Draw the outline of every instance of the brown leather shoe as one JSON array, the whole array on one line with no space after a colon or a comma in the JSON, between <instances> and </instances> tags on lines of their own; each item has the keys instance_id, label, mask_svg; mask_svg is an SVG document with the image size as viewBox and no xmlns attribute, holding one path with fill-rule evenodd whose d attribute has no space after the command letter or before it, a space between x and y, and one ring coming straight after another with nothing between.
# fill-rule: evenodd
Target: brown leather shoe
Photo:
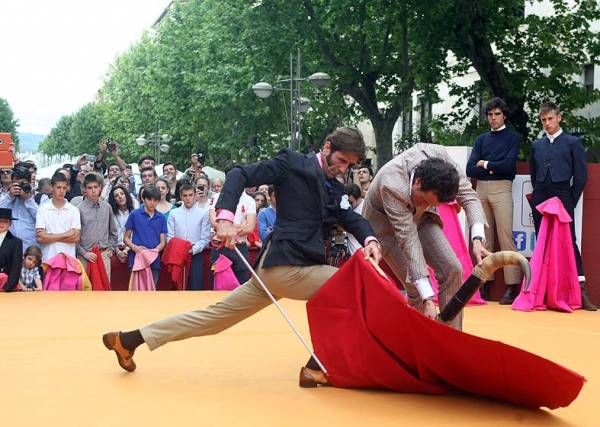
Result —
<instances>
[{"instance_id":1,"label":"brown leather shoe","mask_svg":"<svg viewBox=\"0 0 600 427\"><path fill-rule=\"evenodd\" d=\"M314 388L320 386L331 386L326 376L322 371L318 370L313 370L306 367L302 367L300 371L299 378L299 386L305 388Z\"/></svg>"},{"instance_id":2,"label":"brown leather shoe","mask_svg":"<svg viewBox=\"0 0 600 427\"><path fill-rule=\"evenodd\" d=\"M129 372L133 372L136 368L136 364L133 360L133 355L135 351L131 351L124 348L121 342L120 337L120 332L110 332L103 335L102 338L104 344L107 349L115 352L116 353L119 365L125 370Z\"/></svg>"},{"instance_id":3,"label":"brown leather shoe","mask_svg":"<svg viewBox=\"0 0 600 427\"><path fill-rule=\"evenodd\" d=\"M588 311L597 311L598 309L591 301L588 296L586 286L586 282L581 280L580 285L581 289L582 309Z\"/></svg>"},{"instance_id":4,"label":"brown leather shoe","mask_svg":"<svg viewBox=\"0 0 600 427\"><path fill-rule=\"evenodd\" d=\"M507 285L506 290L499 302L500 305L509 305L513 303L516 298L519 294L520 290L520 286L518 285Z\"/></svg>"}]
</instances>

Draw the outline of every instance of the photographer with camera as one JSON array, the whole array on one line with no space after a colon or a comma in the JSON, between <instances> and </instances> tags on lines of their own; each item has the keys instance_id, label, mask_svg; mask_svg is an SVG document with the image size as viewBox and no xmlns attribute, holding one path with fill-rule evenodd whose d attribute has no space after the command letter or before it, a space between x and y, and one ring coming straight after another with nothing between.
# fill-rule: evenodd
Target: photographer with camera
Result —
<instances>
[{"instance_id":1,"label":"photographer with camera","mask_svg":"<svg viewBox=\"0 0 600 427\"><path fill-rule=\"evenodd\" d=\"M195 182L201 175L207 175L201 170L204 166L204 153L191 153L191 159L190 166L184 173L189 179L191 182Z\"/></svg>"},{"instance_id":2,"label":"photographer with camera","mask_svg":"<svg viewBox=\"0 0 600 427\"><path fill-rule=\"evenodd\" d=\"M0 208L8 208L12 210L12 214L17 220L11 222L10 229L11 233L23 241L23 250L32 245L37 245L35 229L35 224L38 206L33 197L33 190L30 183L31 179L31 174L29 170L29 165L22 163L18 163L12 168L11 180L11 184L7 191L0 196Z\"/></svg>"}]
</instances>

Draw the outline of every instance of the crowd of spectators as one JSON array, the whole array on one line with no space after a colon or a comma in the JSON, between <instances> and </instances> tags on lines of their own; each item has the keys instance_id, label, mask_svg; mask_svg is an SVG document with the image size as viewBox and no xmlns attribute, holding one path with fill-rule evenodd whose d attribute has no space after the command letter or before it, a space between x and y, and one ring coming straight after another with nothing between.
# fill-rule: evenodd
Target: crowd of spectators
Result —
<instances>
[{"instance_id":1,"label":"crowd of spectators","mask_svg":"<svg viewBox=\"0 0 600 427\"><path fill-rule=\"evenodd\" d=\"M144 156L138 160L139 180L135 179L132 167L121 158L118 145L100 141L97 156L81 155L74 164L65 164L56 169L51 178L36 179L37 168L33 161L15 162L14 167L1 169L0 209L4 208L10 234L21 243L19 251L23 255L14 259L11 266L3 266L3 272L14 271L11 278L1 285L5 291L34 291L43 289L42 281L48 265L54 266L57 256L79 263L90 279L92 289L101 289L93 281L96 276L89 273L90 266L102 263L108 281L119 289L131 288L129 275L120 278L122 283L118 287L111 273L115 270L136 271L135 258L138 254L157 253L148 265L152 278L152 290L164 279L159 270L167 268L161 261L167 250L169 241L179 239L189 242L189 265L182 288L188 290L212 290L213 273L211 267L221 254L232 261L232 269L239 283L248 279L249 273L234 252L221 246L213 239L216 215L214 208L224 183L220 177L212 179L204 172L204 157L197 153L191 156L189 166L182 175L171 161L162 164L162 175L158 175L156 161L152 156ZM258 252L274 225L276 200L273 185L249 188L241 195L235 220L242 230L238 248L247 259ZM166 274L167 288L174 282Z\"/></svg>"}]
</instances>

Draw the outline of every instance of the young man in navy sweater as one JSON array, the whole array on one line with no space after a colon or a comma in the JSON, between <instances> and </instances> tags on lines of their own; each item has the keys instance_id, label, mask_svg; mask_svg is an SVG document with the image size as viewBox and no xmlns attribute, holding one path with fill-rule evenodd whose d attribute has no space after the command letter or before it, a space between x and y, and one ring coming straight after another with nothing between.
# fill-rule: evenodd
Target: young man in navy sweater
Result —
<instances>
[{"instance_id":1,"label":"young man in navy sweater","mask_svg":"<svg viewBox=\"0 0 600 427\"><path fill-rule=\"evenodd\" d=\"M513 208L512 185L516 172L516 163L522 136L507 128L505 124L508 109L506 103L500 98L494 98L486 103L485 110L491 130L477 137L471 155L467 164L467 176L477 178L477 194L482 204L489 227L485 229L486 241L486 248L490 251L494 252L494 230L497 234L501 250L516 251L513 236ZM518 267L507 265L504 269L504 279L507 286L505 294L500 300L500 304L511 304L519 293L522 275Z\"/></svg>"}]
</instances>

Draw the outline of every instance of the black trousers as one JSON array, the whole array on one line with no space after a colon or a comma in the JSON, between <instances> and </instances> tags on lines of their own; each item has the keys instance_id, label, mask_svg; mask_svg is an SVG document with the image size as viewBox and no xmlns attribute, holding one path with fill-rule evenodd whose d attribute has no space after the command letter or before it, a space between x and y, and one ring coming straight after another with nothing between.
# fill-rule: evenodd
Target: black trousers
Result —
<instances>
[{"instance_id":1,"label":"black trousers","mask_svg":"<svg viewBox=\"0 0 600 427\"><path fill-rule=\"evenodd\" d=\"M233 250L226 248L221 248L217 249L213 247L211 250L211 266L217 260L220 254L221 254L228 258L232 261L232 270L241 285L250 279L251 274L246 267L243 262ZM241 243L236 245L246 260L249 260L249 252L247 244ZM214 275L211 270L211 283L214 283Z\"/></svg>"},{"instance_id":2,"label":"black trousers","mask_svg":"<svg viewBox=\"0 0 600 427\"><path fill-rule=\"evenodd\" d=\"M192 256L189 279L188 290L204 290L204 255L202 251L197 254Z\"/></svg>"},{"instance_id":3,"label":"black trousers","mask_svg":"<svg viewBox=\"0 0 600 427\"><path fill-rule=\"evenodd\" d=\"M536 183L535 187L533 191L532 210L534 224L536 235L539 235L539 229L541 224L542 214L534 207L546 200L556 196L560 199L565 209L573 220L570 224L571 234L577 270L579 276L584 276L581 254L576 242L575 226L574 221L574 210L577 202L573 197L570 182L568 181L553 183L550 179L549 173L545 181Z\"/></svg>"}]
</instances>

